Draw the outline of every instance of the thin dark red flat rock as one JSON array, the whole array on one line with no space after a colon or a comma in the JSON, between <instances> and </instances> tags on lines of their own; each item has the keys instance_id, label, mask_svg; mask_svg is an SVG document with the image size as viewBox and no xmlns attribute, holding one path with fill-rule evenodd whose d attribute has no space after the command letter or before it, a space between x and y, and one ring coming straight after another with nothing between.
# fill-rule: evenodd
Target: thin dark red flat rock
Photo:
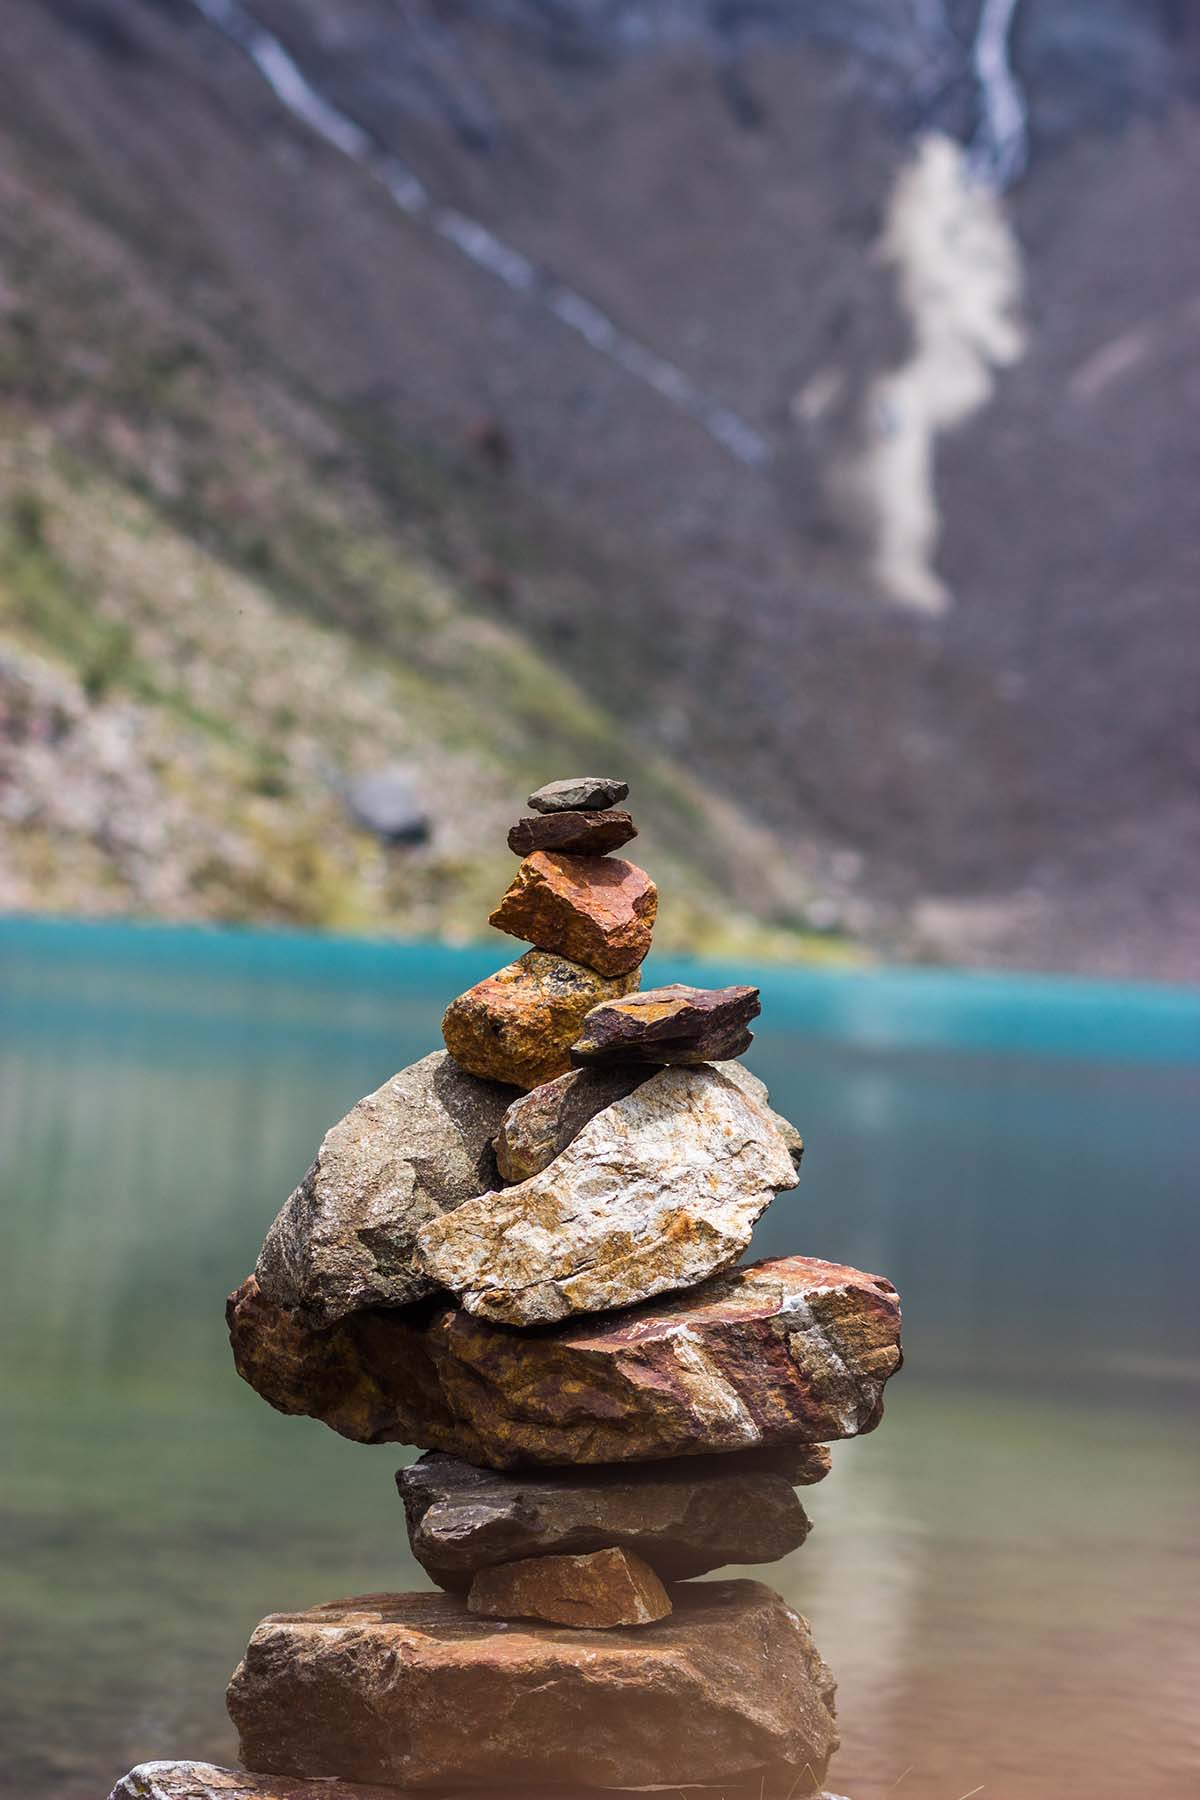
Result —
<instances>
[{"instance_id":1,"label":"thin dark red flat rock","mask_svg":"<svg viewBox=\"0 0 1200 1800\"><path fill-rule=\"evenodd\" d=\"M639 1062L664 1065L691 1065L741 1056L753 1040L748 1023L761 1012L759 989L747 986L706 989L676 983L596 1005L585 1017L582 1032L570 1051L576 1065L610 1062Z\"/></svg>"}]
</instances>

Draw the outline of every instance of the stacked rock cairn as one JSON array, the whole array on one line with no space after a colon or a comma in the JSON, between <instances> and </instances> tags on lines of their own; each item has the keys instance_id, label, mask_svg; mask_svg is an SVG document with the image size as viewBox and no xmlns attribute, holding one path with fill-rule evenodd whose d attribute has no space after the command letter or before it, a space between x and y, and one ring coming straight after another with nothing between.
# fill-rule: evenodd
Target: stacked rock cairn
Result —
<instances>
[{"instance_id":1,"label":"stacked rock cairn","mask_svg":"<svg viewBox=\"0 0 1200 1800\"><path fill-rule=\"evenodd\" d=\"M802 1255L738 1266L773 1195L796 1186L802 1141L741 1061L760 1002L754 987L637 989L658 906L654 881L616 852L637 835L621 781L581 777L540 788L507 839L522 863L490 922L534 947L448 1006L441 1049L394 1076L327 1132L314 1163L269 1230L254 1273L228 1301L236 1368L278 1410L317 1417L350 1440L412 1444L428 1452L397 1475L412 1551L439 1591L369 1594L263 1620L227 1690L246 1773L191 1763L145 1764L115 1790L120 1800L202 1800L207 1793L272 1800L359 1800L368 1790L507 1790L547 1797L603 1788L707 1787L730 1796L806 1796L820 1790L836 1740L832 1679L798 1613L758 1580L694 1580L728 1564L765 1564L797 1549L810 1527L795 1490L828 1473L828 1442L873 1430L881 1418L883 1387L900 1362L898 1297L888 1280Z\"/></svg>"}]
</instances>

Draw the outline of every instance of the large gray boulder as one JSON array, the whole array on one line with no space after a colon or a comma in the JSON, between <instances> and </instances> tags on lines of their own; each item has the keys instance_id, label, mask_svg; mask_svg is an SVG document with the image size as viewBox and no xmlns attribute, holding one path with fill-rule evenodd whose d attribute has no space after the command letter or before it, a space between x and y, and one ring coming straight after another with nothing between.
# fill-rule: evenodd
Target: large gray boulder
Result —
<instances>
[{"instance_id":1,"label":"large gray boulder","mask_svg":"<svg viewBox=\"0 0 1200 1800\"><path fill-rule=\"evenodd\" d=\"M515 1089L466 1074L446 1051L439 1051L404 1069L359 1103L326 1134L312 1167L282 1209L267 1235L255 1271L262 1294L279 1304L301 1310L318 1325L328 1325L365 1307L399 1307L431 1294L437 1285L414 1255L419 1227L497 1184L498 1178L492 1144L505 1112L516 1096Z\"/></svg>"},{"instance_id":2,"label":"large gray boulder","mask_svg":"<svg viewBox=\"0 0 1200 1800\"><path fill-rule=\"evenodd\" d=\"M457 1294L468 1312L501 1324L527 1326L638 1304L661 1293L693 1287L734 1264L748 1247L754 1225L777 1191L796 1185L794 1162L769 1110L742 1087L711 1067L665 1069L592 1117L565 1150L536 1175L496 1193L486 1193L426 1223L416 1235L421 1265L435 1284Z\"/></svg>"}]
</instances>

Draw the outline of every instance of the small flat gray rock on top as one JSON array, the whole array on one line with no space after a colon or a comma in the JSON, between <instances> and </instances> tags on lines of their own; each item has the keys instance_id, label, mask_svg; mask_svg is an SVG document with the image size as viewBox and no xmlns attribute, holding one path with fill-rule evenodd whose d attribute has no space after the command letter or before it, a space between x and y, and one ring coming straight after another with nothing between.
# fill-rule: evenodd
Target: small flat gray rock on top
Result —
<instances>
[{"instance_id":1,"label":"small flat gray rock on top","mask_svg":"<svg viewBox=\"0 0 1200 1800\"><path fill-rule=\"evenodd\" d=\"M262 1293L277 1303L302 1309L316 1324L329 1324L366 1307L404 1305L430 1294L434 1286L413 1255L419 1226L497 1184L498 1175L491 1145L516 1089L469 1075L443 1050L407 1067L361 1101L326 1134L313 1166L279 1213L266 1238L255 1270Z\"/></svg>"},{"instance_id":2,"label":"small flat gray rock on top","mask_svg":"<svg viewBox=\"0 0 1200 1800\"><path fill-rule=\"evenodd\" d=\"M612 807L629 795L628 783L612 778L591 776L564 779L551 782L529 794L527 803L537 812L549 813L572 810L581 812L599 811Z\"/></svg>"},{"instance_id":3,"label":"small flat gray rock on top","mask_svg":"<svg viewBox=\"0 0 1200 1800\"><path fill-rule=\"evenodd\" d=\"M638 1465L635 1469L604 1467L514 1475L496 1472L435 1451L396 1473L413 1554L432 1580L447 1590L464 1589L479 1570L536 1555L586 1554L612 1545L641 1556L665 1580L685 1580L731 1564L766 1564L798 1548L808 1535L809 1523L788 1476L767 1457L733 1455ZM819 1480L829 1464L823 1450L812 1450L805 1467L797 1456L789 1474Z\"/></svg>"},{"instance_id":4,"label":"small flat gray rock on top","mask_svg":"<svg viewBox=\"0 0 1200 1800\"><path fill-rule=\"evenodd\" d=\"M456 1294L468 1312L500 1324L522 1326L554 1322L572 1315L632 1306L661 1293L693 1287L734 1264L749 1244L753 1227L777 1191L796 1185L793 1160L769 1110L711 1067L665 1069L595 1115L562 1153L537 1174L513 1186L481 1196L421 1227L417 1241L420 1262L434 1283Z\"/></svg>"}]
</instances>

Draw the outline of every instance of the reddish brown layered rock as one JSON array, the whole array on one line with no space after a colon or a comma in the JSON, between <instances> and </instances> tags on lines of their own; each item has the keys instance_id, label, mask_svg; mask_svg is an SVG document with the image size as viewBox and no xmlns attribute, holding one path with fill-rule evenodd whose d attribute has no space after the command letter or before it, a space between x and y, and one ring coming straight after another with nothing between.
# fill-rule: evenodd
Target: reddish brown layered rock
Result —
<instances>
[{"instance_id":1,"label":"reddish brown layered rock","mask_svg":"<svg viewBox=\"0 0 1200 1800\"><path fill-rule=\"evenodd\" d=\"M747 1449L823 1442L871 1431L880 1421L885 1383L900 1365L898 1296L885 1279L814 1259L793 1257L736 1269L684 1295L530 1335L489 1324L455 1308L357 1315L322 1333L261 1296L252 1277L230 1300L229 1322L238 1371L278 1410L317 1416L347 1437L366 1442L401 1442L441 1449L496 1468L649 1461Z\"/></svg>"},{"instance_id":2,"label":"reddish brown layered rock","mask_svg":"<svg viewBox=\"0 0 1200 1800\"><path fill-rule=\"evenodd\" d=\"M522 858L536 851L558 850L594 855L603 855L620 848L638 835L637 827L628 811L612 809L599 812L567 811L538 814L518 820L509 831L507 841L509 849Z\"/></svg>"},{"instance_id":3,"label":"reddish brown layered rock","mask_svg":"<svg viewBox=\"0 0 1200 1800\"><path fill-rule=\"evenodd\" d=\"M688 1584L675 1591L675 1614L648 1628L616 1629L599 1636L544 1624L498 1626L471 1616L463 1602L442 1594L374 1595L263 1620L228 1688L228 1704L248 1766L399 1787L570 1783L618 1787L764 1777L791 1770L798 1795L818 1785L836 1743L832 1681L801 1619L771 1590L755 1582Z\"/></svg>"},{"instance_id":4,"label":"reddish brown layered rock","mask_svg":"<svg viewBox=\"0 0 1200 1800\"><path fill-rule=\"evenodd\" d=\"M620 1000L600 1002L585 1018L580 1036L572 1048L571 1059L577 1065L613 1062L641 1062L665 1065L690 1065L740 1056L753 1040L747 1025L761 1010L758 989L744 986L708 990L675 983Z\"/></svg>"},{"instance_id":5,"label":"reddish brown layered rock","mask_svg":"<svg viewBox=\"0 0 1200 1800\"><path fill-rule=\"evenodd\" d=\"M635 864L613 857L590 857L555 851L538 851L526 858L489 922L502 931L610 977L624 975L637 968L649 951L657 908L657 890L651 878Z\"/></svg>"},{"instance_id":6,"label":"reddish brown layered rock","mask_svg":"<svg viewBox=\"0 0 1200 1800\"><path fill-rule=\"evenodd\" d=\"M600 1002L628 994L637 986L638 971L611 978L559 956L534 949L453 1001L443 1017L442 1027L445 1044L461 1067L476 1076L528 1090L549 1081L570 1069L570 1049L588 1011Z\"/></svg>"},{"instance_id":7,"label":"reddish brown layered rock","mask_svg":"<svg viewBox=\"0 0 1200 1800\"><path fill-rule=\"evenodd\" d=\"M189 1761L159 1762L140 1764L118 1782L108 1800L399 1800L398 1791L324 1779L309 1781L293 1777L257 1774ZM538 1787L534 1796L528 1787L496 1789L475 1786L438 1791L438 1800L605 1800L605 1791L573 1785L568 1788L556 1783ZM761 1778L745 1784L722 1783L718 1788L689 1786L685 1793L706 1800L787 1800L795 1777L785 1769L768 1778L765 1788ZM814 1800L845 1800L825 1793Z\"/></svg>"},{"instance_id":8,"label":"reddish brown layered rock","mask_svg":"<svg viewBox=\"0 0 1200 1800\"><path fill-rule=\"evenodd\" d=\"M665 1580L682 1580L736 1563L765 1564L789 1554L804 1542L810 1527L792 1483L820 1481L828 1469L828 1452L821 1446L799 1451L790 1467L776 1467L768 1452L685 1459L671 1463L505 1475L435 1452L396 1473L413 1555L435 1582L449 1590L465 1588L478 1570L539 1555L581 1554L614 1545L636 1553Z\"/></svg>"},{"instance_id":9,"label":"reddish brown layered rock","mask_svg":"<svg viewBox=\"0 0 1200 1800\"><path fill-rule=\"evenodd\" d=\"M490 1567L475 1575L468 1597L468 1611L477 1616L504 1619L529 1618L580 1629L601 1630L650 1624L671 1615L672 1603L657 1574L636 1554L610 1546L585 1554L536 1556Z\"/></svg>"}]
</instances>

